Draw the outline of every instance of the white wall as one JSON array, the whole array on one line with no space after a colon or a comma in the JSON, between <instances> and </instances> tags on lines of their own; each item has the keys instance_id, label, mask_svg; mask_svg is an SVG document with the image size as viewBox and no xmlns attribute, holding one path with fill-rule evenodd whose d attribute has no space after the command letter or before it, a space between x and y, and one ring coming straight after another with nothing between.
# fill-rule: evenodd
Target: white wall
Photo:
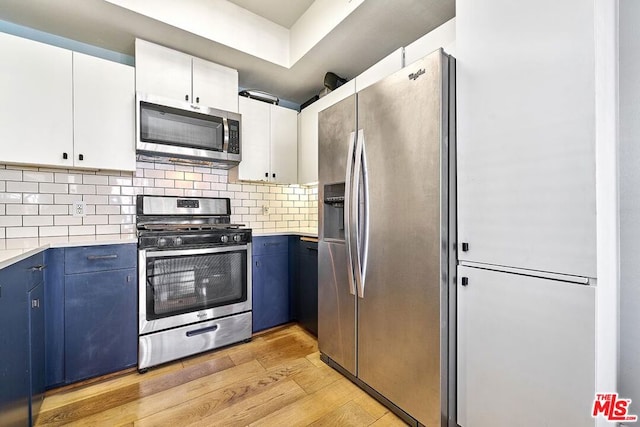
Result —
<instances>
[{"instance_id":1,"label":"white wall","mask_svg":"<svg viewBox=\"0 0 640 427\"><path fill-rule=\"evenodd\" d=\"M619 392L622 396L633 400L632 407L634 415L640 413L640 228L640 2L636 0L620 0L619 23L619 76L620 154L619 158L620 178L620 349Z\"/></svg>"}]
</instances>

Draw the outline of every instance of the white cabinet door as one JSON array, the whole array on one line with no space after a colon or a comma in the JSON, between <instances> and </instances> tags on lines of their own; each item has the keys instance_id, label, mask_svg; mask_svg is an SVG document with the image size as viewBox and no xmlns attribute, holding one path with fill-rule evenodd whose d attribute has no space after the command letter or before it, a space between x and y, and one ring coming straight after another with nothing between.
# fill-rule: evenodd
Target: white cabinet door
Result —
<instances>
[{"instance_id":1,"label":"white cabinet door","mask_svg":"<svg viewBox=\"0 0 640 427\"><path fill-rule=\"evenodd\" d=\"M72 72L72 55L71 51L6 34L0 32L0 55L2 59L0 66L0 161L11 163L24 163L61 166L71 166L73 161Z\"/></svg>"},{"instance_id":2,"label":"white cabinet door","mask_svg":"<svg viewBox=\"0 0 640 427\"><path fill-rule=\"evenodd\" d=\"M457 57L458 243L468 243L468 252L458 251L459 259L464 260L596 278L595 98L594 55L594 2L571 0L559 2L553 0L508 2L487 0L479 8L476 0L461 0L456 3Z\"/></svg>"},{"instance_id":3,"label":"white cabinet door","mask_svg":"<svg viewBox=\"0 0 640 427\"><path fill-rule=\"evenodd\" d=\"M270 144L271 161L270 176L272 182L287 184L297 183L297 112L294 110L273 105L271 105L270 128L271 139Z\"/></svg>"},{"instance_id":4,"label":"white cabinet door","mask_svg":"<svg viewBox=\"0 0 640 427\"><path fill-rule=\"evenodd\" d=\"M318 113L321 111L355 93L355 78L346 83L301 111L299 122L300 124L298 146L298 184L304 184L314 183L318 181Z\"/></svg>"},{"instance_id":5,"label":"white cabinet door","mask_svg":"<svg viewBox=\"0 0 640 427\"><path fill-rule=\"evenodd\" d=\"M488 427L517 425L523 427L556 426L594 426L591 411L595 390L595 287L467 267L458 267L457 304L457 421L461 427ZM467 279L466 286L461 285L463 278Z\"/></svg>"},{"instance_id":6,"label":"white cabinet door","mask_svg":"<svg viewBox=\"0 0 640 427\"><path fill-rule=\"evenodd\" d=\"M409 65L423 58L432 52L440 48L444 49L446 53L450 54L455 56L456 25L455 22L456 18L453 18L411 43L404 48L404 65Z\"/></svg>"},{"instance_id":7,"label":"white cabinet door","mask_svg":"<svg viewBox=\"0 0 640 427\"><path fill-rule=\"evenodd\" d=\"M242 116L241 129L242 159L238 167L238 179L242 180L261 181L268 181L270 168L270 105L266 103L249 99L244 97L239 97L239 111Z\"/></svg>"},{"instance_id":8,"label":"white cabinet door","mask_svg":"<svg viewBox=\"0 0 640 427\"><path fill-rule=\"evenodd\" d=\"M135 45L136 63L136 91L147 94L165 97L177 100L192 101L192 56L158 45L137 39Z\"/></svg>"},{"instance_id":9,"label":"white cabinet door","mask_svg":"<svg viewBox=\"0 0 640 427\"><path fill-rule=\"evenodd\" d=\"M74 52L73 57L74 138L75 153L74 162L76 167L99 169L126 170L136 171L136 159L134 135L135 107L134 68L129 66Z\"/></svg>"},{"instance_id":10,"label":"white cabinet door","mask_svg":"<svg viewBox=\"0 0 640 427\"><path fill-rule=\"evenodd\" d=\"M193 58L192 63L193 67L192 71L193 81L193 102L215 108L233 112L238 112L238 74L237 70L197 58Z\"/></svg>"}]
</instances>

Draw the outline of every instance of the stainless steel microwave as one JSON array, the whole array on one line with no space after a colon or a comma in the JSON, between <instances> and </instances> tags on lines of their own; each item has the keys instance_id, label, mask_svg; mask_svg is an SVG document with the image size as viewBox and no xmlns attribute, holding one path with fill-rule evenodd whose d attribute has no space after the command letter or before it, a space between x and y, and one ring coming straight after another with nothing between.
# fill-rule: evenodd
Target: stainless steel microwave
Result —
<instances>
[{"instance_id":1,"label":"stainless steel microwave","mask_svg":"<svg viewBox=\"0 0 640 427\"><path fill-rule=\"evenodd\" d=\"M146 160L148 156L154 161L177 163L204 164L226 169L236 166L241 160L241 114L211 108L180 101L138 93L136 97L137 133L136 146L139 159Z\"/></svg>"}]
</instances>

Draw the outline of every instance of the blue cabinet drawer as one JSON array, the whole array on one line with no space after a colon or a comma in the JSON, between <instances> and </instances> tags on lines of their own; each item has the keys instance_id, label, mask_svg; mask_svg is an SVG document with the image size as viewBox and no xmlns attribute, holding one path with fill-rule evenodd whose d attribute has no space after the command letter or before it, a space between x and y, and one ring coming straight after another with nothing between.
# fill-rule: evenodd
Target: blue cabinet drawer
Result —
<instances>
[{"instance_id":1,"label":"blue cabinet drawer","mask_svg":"<svg viewBox=\"0 0 640 427\"><path fill-rule=\"evenodd\" d=\"M262 236L260 237L254 237L253 240L252 253L254 256L267 254L286 253L288 252L288 243L289 239L288 236Z\"/></svg>"},{"instance_id":2,"label":"blue cabinet drawer","mask_svg":"<svg viewBox=\"0 0 640 427\"><path fill-rule=\"evenodd\" d=\"M80 247L67 248L65 251L65 274L71 274L92 272L130 268L135 268L137 264L137 244L115 244L113 245L103 245Z\"/></svg>"}]
</instances>

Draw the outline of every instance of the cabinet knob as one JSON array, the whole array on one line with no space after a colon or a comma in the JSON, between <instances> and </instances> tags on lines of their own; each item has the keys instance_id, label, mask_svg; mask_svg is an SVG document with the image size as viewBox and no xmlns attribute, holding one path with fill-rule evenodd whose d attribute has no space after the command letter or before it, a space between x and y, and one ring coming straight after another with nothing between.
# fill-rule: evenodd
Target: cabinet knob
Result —
<instances>
[{"instance_id":1,"label":"cabinet knob","mask_svg":"<svg viewBox=\"0 0 640 427\"><path fill-rule=\"evenodd\" d=\"M40 306L40 300L38 299L33 299L31 302L31 306L33 309L41 307Z\"/></svg>"},{"instance_id":2,"label":"cabinet knob","mask_svg":"<svg viewBox=\"0 0 640 427\"><path fill-rule=\"evenodd\" d=\"M66 160L67 158L68 160L68 153L64 152L63 151L62 158Z\"/></svg>"},{"instance_id":3,"label":"cabinet knob","mask_svg":"<svg viewBox=\"0 0 640 427\"><path fill-rule=\"evenodd\" d=\"M463 286L467 286L468 284L468 278L466 277L462 277L461 280L461 285Z\"/></svg>"},{"instance_id":4,"label":"cabinet knob","mask_svg":"<svg viewBox=\"0 0 640 427\"><path fill-rule=\"evenodd\" d=\"M469 244L465 242L463 242L462 245L462 250L463 252L467 252L469 249Z\"/></svg>"},{"instance_id":5,"label":"cabinet knob","mask_svg":"<svg viewBox=\"0 0 640 427\"><path fill-rule=\"evenodd\" d=\"M196 103L199 103L199 97L196 97Z\"/></svg>"},{"instance_id":6,"label":"cabinet knob","mask_svg":"<svg viewBox=\"0 0 640 427\"><path fill-rule=\"evenodd\" d=\"M83 154L79 154L79 160L82 161L84 160L84 158Z\"/></svg>"},{"instance_id":7,"label":"cabinet knob","mask_svg":"<svg viewBox=\"0 0 640 427\"><path fill-rule=\"evenodd\" d=\"M269 174L268 176L268 172L265 172L265 177L268 178Z\"/></svg>"},{"instance_id":8,"label":"cabinet knob","mask_svg":"<svg viewBox=\"0 0 640 427\"><path fill-rule=\"evenodd\" d=\"M185 95L185 101L188 101L189 99L189 95L187 95L189 94Z\"/></svg>"},{"instance_id":9,"label":"cabinet knob","mask_svg":"<svg viewBox=\"0 0 640 427\"><path fill-rule=\"evenodd\" d=\"M272 176L274 178L276 178L276 173L273 173Z\"/></svg>"}]
</instances>

